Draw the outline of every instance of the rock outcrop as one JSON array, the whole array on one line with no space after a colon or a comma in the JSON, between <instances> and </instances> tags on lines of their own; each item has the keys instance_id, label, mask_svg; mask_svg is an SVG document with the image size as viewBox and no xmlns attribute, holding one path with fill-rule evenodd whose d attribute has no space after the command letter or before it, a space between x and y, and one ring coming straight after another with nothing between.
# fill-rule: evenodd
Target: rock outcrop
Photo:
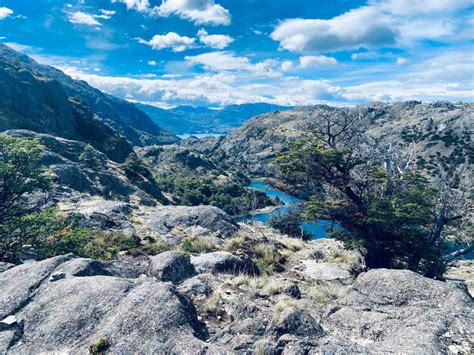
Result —
<instances>
[{"instance_id":1,"label":"rock outcrop","mask_svg":"<svg viewBox=\"0 0 474 355\"><path fill-rule=\"evenodd\" d=\"M238 236L225 241L218 252L197 254L190 257L174 250L153 256L121 254L117 260L106 262L66 255L12 267L8 264L0 274L0 353L11 354L40 353L111 353L230 354L403 353L469 353L472 344L473 314L473 300L460 282L444 282L428 279L409 271L393 270L372 270L344 280L314 280L293 268L308 260L317 260L321 268L327 268L324 274L331 274L334 265L342 268L356 260L342 253L340 243L333 241L302 243L279 235L265 226L243 225ZM253 255L252 250L273 245L280 245L280 252L289 256L281 272L265 275L251 273L259 259L245 260L244 254ZM257 230L266 234L266 243L254 236ZM231 250L245 237L239 252L224 251Z\"/></svg>"},{"instance_id":2,"label":"rock outcrop","mask_svg":"<svg viewBox=\"0 0 474 355\"><path fill-rule=\"evenodd\" d=\"M472 331L474 327L474 304L464 285L458 283L444 282L428 279L410 271L378 269L361 274L347 294L329 308L323 323L331 333L350 338L375 352L416 353L469 353L472 348Z\"/></svg>"}]
</instances>

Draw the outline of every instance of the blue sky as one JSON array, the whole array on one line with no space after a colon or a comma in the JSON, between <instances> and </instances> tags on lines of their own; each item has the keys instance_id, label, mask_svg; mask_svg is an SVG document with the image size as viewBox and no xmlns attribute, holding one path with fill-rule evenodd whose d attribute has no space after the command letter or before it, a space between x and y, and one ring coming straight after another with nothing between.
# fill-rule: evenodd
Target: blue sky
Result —
<instances>
[{"instance_id":1,"label":"blue sky","mask_svg":"<svg viewBox=\"0 0 474 355\"><path fill-rule=\"evenodd\" d=\"M185 104L214 107L237 103L260 102L288 105L302 105L322 103L347 106L370 101L395 101L413 99L428 101L440 100L473 101L474 45L474 7L471 0L152 0L0 0L0 40L42 62L57 67L75 78L84 80L104 91L127 99L167 107Z\"/></svg>"}]
</instances>

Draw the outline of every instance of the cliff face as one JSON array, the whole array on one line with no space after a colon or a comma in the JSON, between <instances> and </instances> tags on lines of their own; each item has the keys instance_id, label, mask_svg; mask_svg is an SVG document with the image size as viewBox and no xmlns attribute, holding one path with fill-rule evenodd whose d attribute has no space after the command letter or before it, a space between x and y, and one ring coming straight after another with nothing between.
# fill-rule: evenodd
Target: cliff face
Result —
<instances>
[{"instance_id":1,"label":"cliff face","mask_svg":"<svg viewBox=\"0 0 474 355\"><path fill-rule=\"evenodd\" d=\"M197 142L190 141L183 143L202 151L210 152L216 161L222 162L225 166L234 167L253 175L262 176L272 176L274 172L271 162L274 157L285 149L290 142L301 137L317 125L321 117L361 117L367 135L398 145L399 149L412 152L418 166L430 173L443 168L448 161L462 167L472 175L474 160L473 141L474 121L474 104L456 104L445 102L426 104L414 101L391 104L376 103L349 108L336 108L323 105L298 108L286 111L275 112L258 116L219 140L213 139Z\"/></svg>"},{"instance_id":2,"label":"cliff face","mask_svg":"<svg viewBox=\"0 0 474 355\"><path fill-rule=\"evenodd\" d=\"M27 129L32 129L46 133L53 133L73 139L76 132L77 120L74 116L83 112L75 106L88 107L89 111L104 124L109 125L134 145L165 144L177 142L179 139L171 133L156 126L146 114L138 109L132 104L104 93L89 86L86 82L74 80L57 69L39 64L27 56L19 53L0 43L0 129L22 128Z\"/></svg>"}]
</instances>

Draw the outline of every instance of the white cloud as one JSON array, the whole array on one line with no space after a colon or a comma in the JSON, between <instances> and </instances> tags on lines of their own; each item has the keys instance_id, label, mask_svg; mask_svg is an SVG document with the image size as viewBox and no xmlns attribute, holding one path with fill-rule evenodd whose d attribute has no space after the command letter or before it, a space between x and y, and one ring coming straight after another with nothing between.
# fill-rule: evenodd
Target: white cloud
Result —
<instances>
[{"instance_id":1,"label":"white cloud","mask_svg":"<svg viewBox=\"0 0 474 355\"><path fill-rule=\"evenodd\" d=\"M335 58L322 55L318 55L316 56L303 56L299 58L301 68L306 68L322 66L332 66L337 64L337 60Z\"/></svg>"},{"instance_id":2,"label":"white cloud","mask_svg":"<svg viewBox=\"0 0 474 355\"><path fill-rule=\"evenodd\" d=\"M96 26L101 26L101 23L98 22L94 17L94 16L83 12L77 11L79 12L68 13L68 17L69 21L70 22L77 25Z\"/></svg>"},{"instance_id":3,"label":"white cloud","mask_svg":"<svg viewBox=\"0 0 474 355\"><path fill-rule=\"evenodd\" d=\"M466 8L472 5L472 0L415 0L417 1L409 0L370 0L369 4L373 6L378 7L386 11L396 15L407 16L423 15L441 13L451 12Z\"/></svg>"},{"instance_id":4,"label":"white cloud","mask_svg":"<svg viewBox=\"0 0 474 355\"><path fill-rule=\"evenodd\" d=\"M132 9L135 10L139 12L148 12L150 7L149 1L147 0L113 0L110 2L115 3L122 3L126 4L128 10Z\"/></svg>"},{"instance_id":5,"label":"white cloud","mask_svg":"<svg viewBox=\"0 0 474 355\"><path fill-rule=\"evenodd\" d=\"M200 42L209 47L217 49L222 49L226 48L229 44L233 42L234 40L233 38L227 35L209 35L207 31L203 29L200 29L197 34L199 38Z\"/></svg>"},{"instance_id":6,"label":"white cloud","mask_svg":"<svg viewBox=\"0 0 474 355\"><path fill-rule=\"evenodd\" d=\"M142 39L139 39L139 42L150 46L155 50L159 50L167 48L171 49L175 52L182 52L190 48L194 48L195 38L191 38L186 36L181 36L174 32L170 32L165 35L154 35L150 41L146 41Z\"/></svg>"},{"instance_id":7,"label":"white cloud","mask_svg":"<svg viewBox=\"0 0 474 355\"><path fill-rule=\"evenodd\" d=\"M284 21L277 26L271 35L272 39L280 42L280 48L295 52L320 51L334 51L344 49L356 49L362 47L373 47L385 44L395 43L396 33L390 26L390 18L374 7L365 6L348 12L329 20L309 19L292 19Z\"/></svg>"},{"instance_id":8,"label":"white cloud","mask_svg":"<svg viewBox=\"0 0 474 355\"><path fill-rule=\"evenodd\" d=\"M403 65L407 63L408 61L407 59L402 57L398 57L396 60L396 64L399 65Z\"/></svg>"},{"instance_id":9,"label":"white cloud","mask_svg":"<svg viewBox=\"0 0 474 355\"><path fill-rule=\"evenodd\" d=\"M280 49L296 52L307 52L334 51L363 48L376 48L387 45L396 45L403 46L412 45L420 40L458 38L457 34L462 33L469 25L469 20L455 13L472 5L472 0L416 0L370 0L367 5L352 10L330 19L288 19L278 24L270 36L274 40L280 42Z\"/></svg>"},{"instance_id":10,"label":"white cloud","mask_svg":"<svg viewBox=\"0 0 474 355\"><path fill-rule=\"evenodd\" d=\"M192 21L197 25L203 24L216 25L229 25L231 21L231 17L229 11L220 5L216 4L214 0L163 0L163 2L155 11L158 15L166 17L175 14L184 19Z\"/></svg>"},{"instance_id":11,"label":"white cloud","mask_svg":"<svg viewBox=\"0 0 474 355\"><path fill-rule=\"evenodd\" d=\"M185 60L195 65L200 65L204 66L207 70L221 71L244 70L248 70L252 67L249 59L245 57L238 57L233 54L229 52L211 52L193 56L186 56Z\"/></svg>"},{"instance_id":12,"label":"white cloud","mask_svg":"<svg viewBox=\"0 0 474 355\"><path fill-rule=\"evenodd\" d=\"M281 71L281 61L270 59L255 63L252 63L247 57L237 56L231 52L222 51L220 52L214 52L206 53L194 56L186 56L184 60L193 65L198 65L203 67L207 70L217 72L246 72L255 77L261 77L274 78L282 76Z\"/></svg>"},{"instance_id":13,"label":"white cloud","mask_svg":"<svg viewBox=\"0 0 474 355\"><path fill-rule=\"evenodd\" d=\"M281 70L284 71L288 71L292 69L293 69L294 65L292 61L283 61L281 64Z\"/></svg>"},{"instance_id":14,"label":"white cloud","mask_svg":"<svg viewBox=\"0 0 474 355\"><path fill-rule=\"evenodd\" d=\"M95 18L105 19L107 20L111 18L112 16L116 14L116 11L110 10L101 9L99 15L94 15Z\"/></svg>"},{"instance_id":15,"label":"white cloud","mask_svg":"<svg viewBox=\"0 0 474 355\"><path fill-rule=\"evenodd\" d=\"M0 20L2 20L6 18L14 13L13 10L10 9L6 7L0 7Z\"/></svg>"},{"instance_id":16,"label":"white cloud","mask_svg":"<svg viewBox=\"0 0 474 355\"><path fill-rule=\"evenodd\" d=\"M295 105L305 105L319 103L336 103L345 90L324 80L305 80L292 77L288 77L270 81L256 82L250 77L228 73L206 74L183 78L173 76L158 78L136 78L103 76L81 72L77 68L69 67L60 68L74 78L87 81L91 85L111 94L124 97L131 101L148 102L159 102L168 106L178 105L183 103L196 102L206 103L210 105L223 105L259 102L266 102L276 104Z\"/></svg>"},{"instance_id":17,"label":"white cloud","mask_svg":"<svg viewBox=\"0 0 474 355\"><path fill-rule=\"evenodd\" d=\"M156 66L157 64L157 62L153 60L151 60L146 63L151 66Z\"/></svg>"}]
</instances>

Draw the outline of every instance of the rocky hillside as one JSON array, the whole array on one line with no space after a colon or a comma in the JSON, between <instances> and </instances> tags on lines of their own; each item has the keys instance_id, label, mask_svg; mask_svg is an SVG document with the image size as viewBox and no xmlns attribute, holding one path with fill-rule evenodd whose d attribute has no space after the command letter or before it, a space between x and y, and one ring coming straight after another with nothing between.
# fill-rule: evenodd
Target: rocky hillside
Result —
<instances>
[{"instance_id":1,"label":"rocky hillside","mask_svg":"<svg viewBox=\"0 0 474 355\"><path fill-rule=\"evenodd\" d=\"M180 106L167 110L148 105L136 104L139 108L148 114L155 123L177 134L190 134L208 133L221 134L226 133L232 129L239 127L254 116L274 111L291 109L287 107L263 103L256 103L252 104L230 105L218 110L202 107Z\"/></svg>"},{"instance_id":2,"label":"rocky hillside","mask_svg":"<svg viewBox=\"0 0 474 355\"><path fill-rule=\"evenodd\" d=\"M240 170L256 176L272 176L274 172L271 162L276 155L287 147L289 143L311 130L321 117L363 117L367 134L375 138L382 138L394 144L399 144L400 149L410 152L419 167L432 174L445 169L448 163L465 167L465 175L473 176L474 152L473 146L474 134L474 104L455 104L447 102L440 102L428 104L414 101L391 104L376 103L349 108L336 108L323 105L298 108L291 110L264 114L253 119L240 128L233 131L228 135L218 140L213 138L197 142L191 141L182 143L212 154L215 160L221 162L227 167L236 167Z\"/></svg>"},{"instance_id":3,"label":"rocky hillside","mask_svg":"<svg viewBox=\"0 0 474 355\"><path fill-rule=\"evenodd\" d=\"M363 265L359 254L343 250L341 244L332 240L319 240L306 243L278 235L262 226L241 224L238 231L214 238L213 250L197 252L168 251L152 256L133 256L122 253L117 261L103 262L66 255L23 265L0 263L0 352L10 354L49 352L97 354L101 353L234 354L390 353L468 353L472 350L473 300L460 282L442 282L424 278L410 271L380 269L358 274ZM278 272L267 275L270 266L278 268Z\"/></svg>"},{"instance_id":4,"label":"rocky hillside","mask_svg":"<svg viewBox=\"0 0 474 355\"><path fill-rule=\"evenodd\" d=\"M28 129L46 133L59 135L68 138L85 140L99 130L103 135L108 130L109 141L117 138L113 138L115 133L107 125L122 135L133 145L166 144L177 142L178 138L169 132L155 125L147 115L132 104L104 93L90 86L86 82L74 80L59 70L51 67L39 64L27 56L13 50L4 44L0 44L0 130L11 129ZM105 137L92 137L97 143ZM113 146L112 142L104 142L104 146Z\"/></svg>"}]
</instances>

